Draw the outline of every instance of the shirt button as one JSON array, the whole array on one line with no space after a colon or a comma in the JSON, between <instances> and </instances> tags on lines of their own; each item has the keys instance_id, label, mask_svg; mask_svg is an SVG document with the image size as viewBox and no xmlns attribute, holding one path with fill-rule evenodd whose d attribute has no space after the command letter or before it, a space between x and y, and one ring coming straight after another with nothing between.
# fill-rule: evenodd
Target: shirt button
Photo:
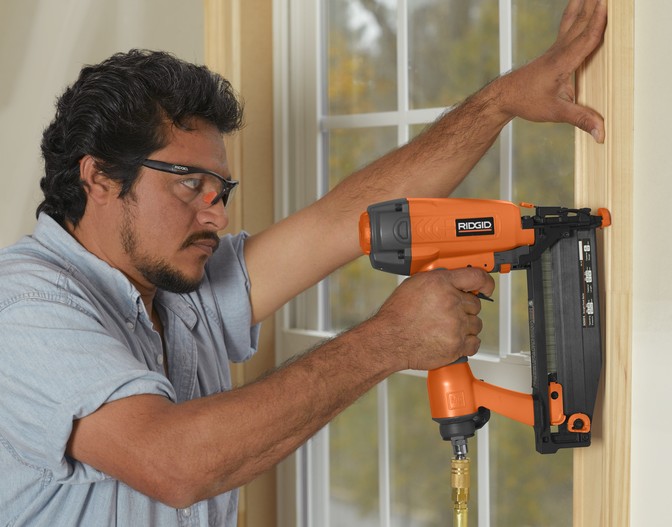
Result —
<instances>
[{"instance_id":1,"label":"shirt button","mask_svg":"<svg viewBox=\"0 0 672 527\"><path fill-rule=\"evenodd\" d=\"M159 354L161 355L157 355L157 362L159 365L163 365L164 361L164 359L163 355ZM184 509L187 510L189 509Z\"/></svg>"},{"instance_id":2,"label":"shirt button","mask_svg":"<svg viewBox=\"0 0 672 527\"><path fill-rule=\"evenodd\" d=\"M182 510L182 514L187 517L189 517L191 514L191 509L189 508L187 508Z\"/></svg>"},{"instance_id":3,"label":"shirt button","mask_svg":"<svg viewBox=\"0 0 672 527\"><path fill-rule=\"evenodd\" d=\"M131 321L127 321L126 324L126 326L130 329L134 329L134 323Z\"/></svg>"}]
</instances>

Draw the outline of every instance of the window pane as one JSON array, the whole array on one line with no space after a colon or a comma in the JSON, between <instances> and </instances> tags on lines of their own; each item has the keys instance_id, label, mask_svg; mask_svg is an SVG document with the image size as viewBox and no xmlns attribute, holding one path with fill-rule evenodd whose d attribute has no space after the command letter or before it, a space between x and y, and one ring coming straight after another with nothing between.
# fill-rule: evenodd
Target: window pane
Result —
<instances>
[{"instance_id":1,"label":"window pane","mask_svg":"<svg viewBox=\"0 0 672 527\"><path fill-rule=\"evenodd\" d=\"M328 168L329 176L328 183L329 189L333 188L342 180L358 169L377 159L386 153L397 147L397 127L366 127L366 121L362 119L361 128L345 129L330 129L328 136Z\"/></svg>"},{"instance_id":2,"label":"window pane","mask_svg":"<svg viewBox=\"0 0 672 527\"><path fill-rule=\"evenodd\" d=\"M397 527L443 527L452 525L451 469L452 449L451 444L442 440L437 423L431 419L425 378L406 374L396 374L388 380L390 433L392 526ZM478 525L477 497L477 453L476 442L473 438L469 443L469 457L471 461L471 486L469 506L469 525Z\"/></svg>"},{"instance_id":3,"label":"window pane","mask_svg":"<svg viewBox=\"0 0 672 527\"><path fill-rule=\"evenodd\" d=\"M490 433L490 459L491 527L529 526L564 527L572 524L572 449L561 449L555 454L537 454L534 444L534 434L532 428L493 413L488 424Z\"/></svg>"},{"instance_id":4,"label":"window pane","mask_svg":"<svg viewBox=\"0 0 672 527\"><path fill-rule=\"evenodd\" d=\"M498 138L495 143L479 161L468 175L451 195L451 197L468 198L493 199L500 199L500 141Z\"/></svg>"},{"instance_id":5,"label":"window pane","mask_svg":"<svg viewBox=\"0 0 672 527\"><path fill-rule=\"evenodd\" d=\"M477 163L469 174L455 190L451 193L451 197L462 198L500 199L500 141L498 138L493 145L483 157ZM410 127L412 137L414 137L422 132L428 125L414 125Z\"/></svg>"},{"instance_id":6,"label":"window pane","mask_svg":"<svg viewBox=\"0 0 672 527\"><path fill-rule=\"evenodd\" d=\"M574 191L574 129L569 125L542 123L534 123L518 120L513 125L514 148L513 163L514 176L513 191L514 201L523 201L543 206L561 205L571 207L574 203L573 195Z\"/></svg>"},{"instance_id":7,"label":"window pane","mask_svg":"<svg viewBox=\"0 0 672 527\"><path fill-rule=\"evenodd\" d=\"M514 176L513 195L514 201L524 201L541 205L573 205L574 143L574 129L569 125L546 123L531 123L517 119L513 124L513 172ZM547 0L512 0L514 31L513 54L514 66L518 67L541 53L553 43L563 13L564 3L554 3L550 5Z\"/></svg>"},{"instance_id":8,"label":"window pane","mask_svg":"<svg viewBox=\"0 0 672 527\"><path fill-rule=\"evenodd\" d=\"M371 266L368 256L363 256L332 274L328 279L330 306L330 330L340 331L351 327L374 314L391 293L397 285L399 279L396 275L375 270Z\"/></svg>"},{"instance_id":9,"label":"window pane","mask_svg":"<svg viewBox=\"0 0 672 527\"><path fill-rule=\"evenodd\" d=\"M379 525L378 457L377 441L378 435L376 390L371 390L356 403L332 421L329 426L330 456L330 527L375 526Z\"/></svg>"},{"instance_id":10,"label":"window pane","mask_svg":"<svg viewBox=\"0 0 672 527\"><path fill-rule=\"evenodd\" d=\"M332 115L397 110L397 96L396 9L395 2L380 0L331 0L324 3L327 15L327 53L328 113Z\"/></svg>"},{"instance_id":11,"label":"window pane","mask_svg":"<svg viewBox=\"0 0 672 527\"><path fill-rule=\"evenodd\" d=\"M368 257L362 257L333 273L327 280L329 293L329 304L328 329L341 330L350 327L373 314L398 284L398 276L375 270L371 267ZM397 138L396 127L375 128L332 130L329 135L329 185L330 189L352 172L379 157L396 146Z\"/></svg>"},{"instance_id":12,"label":"window pane","mask_svg":"<svg viewBox=\"0 0 672 527\"><path fill-rule=\"evenodd\" d=\"M409 105L411 109L450 106L462 100L499 74L499 47L498 0L408 0L409 34Z\"/></svg>"}]
</instances>

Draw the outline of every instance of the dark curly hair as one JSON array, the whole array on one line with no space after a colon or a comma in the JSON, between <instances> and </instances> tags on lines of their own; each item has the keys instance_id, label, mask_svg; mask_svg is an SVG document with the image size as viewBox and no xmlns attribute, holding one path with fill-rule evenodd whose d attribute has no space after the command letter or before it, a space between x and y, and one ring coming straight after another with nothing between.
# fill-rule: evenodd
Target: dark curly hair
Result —
<instances>
[{"instance_id":1,"label":"dark curly hair","mask_svg":"<svg viewBox=\"0 0 672 527\"><path fill-rule=\"evenodd\" d=\"M120 198L128 193L138 175L141 164L150 153L166 146L168 139L166 121L189 130L189 119L196 117L215 125L222 134L238 131L242 125L242 105L228 81L205 67L183 61L166 52L133 49L126 53L118 53L97 65L84 66L77 80L57 100L55 117L43 134L41 148L45 166L45 174L40 183L45 198L37 208L37 214L46 213L62 225L67 221L76 226L84 214L87 199L80 176L79 161L88 154L96 158L99 169L111 178L121 182Z\"/></svg>"}]
</instances>

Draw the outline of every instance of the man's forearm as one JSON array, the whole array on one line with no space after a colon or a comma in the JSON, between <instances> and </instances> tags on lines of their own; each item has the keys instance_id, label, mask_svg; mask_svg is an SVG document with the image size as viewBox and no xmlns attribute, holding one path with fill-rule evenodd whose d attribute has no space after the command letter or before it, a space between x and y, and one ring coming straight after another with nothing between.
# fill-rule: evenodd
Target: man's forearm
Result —
<instances>
[{"instance_id":1,"label":"man's forearm","mask_svg":"<svg viewBox=\"0 0 672 527\"><path fill-rule=\"evenodd\" d=\"M184 507L242 485L280 461L313 435L332 418L378 382L403 366L391 347L387 348L376 342L375 322L368 323L334 339L256 382L238 389L178 404L156 395L145 395L130 397L106 404L93 414L75 422L68 449L68 455L118 479L146 495L178 508Z\"/></svg>"},{"instance_id":2,"label":"man's forearm","mask_svg":"<svg viewBox=\"0 0 672 527\"><path fill-rule=\"evenodd\" d=\"M499 79L445 114L423 133L408 144L396 149L351 175L318 201L249 239L246 244L245 255L252 282L251 297L255 322L263 320L286 302L330 273L360 255L357 224L359 216L372 203L402 197L444 197L449 195L490 147L511 117L502 111L497 102ZM273 259L273 265L268 265L269 254Z\"/></svg>"},{"instance_id":3,"label":"man's forearm","mask_svg":"<svg viewBox=\"0 0 672 527\"><path fill-rule=\"evenodd\" d=\"M448 196L460 183L492 145L503 128L513 118L502 110L499 100L500 85L507 82L504 78L499 78L445 113L415 139L377 160L345 180L331 193L334 199L338 199L337 192L346 192L351 196L360 196L361 200L353 203L357 212L374 197L379 200L403 196L424 197L437 197Z\"/></svg>"},{"instance_id":4,"label":"man's forearm","mask_svg":"<svg viewBox=\"0 0 672 527\"><path fill-rule=\"evenodd\" d=\"M220 394L200 403L196 403L199 427L210 431L203 436L202 448L192 450L197 457L195 465L210 466L210 473L218 473L207 486L200 483L200 493L194 498L202 499L245 484L289 455L359 397L396 370L401 369L401 363L376 351L382 348L380 343L373 343L377 333L371 327L368 332L365 325L323 344L318 348L294 360L260 380L229 393ZM185 419L195 411L188 402L182 409ZM243 423L233 428L229 423ZM188 463L183 469L190 471Z\"/></svg>"}]
</instances>

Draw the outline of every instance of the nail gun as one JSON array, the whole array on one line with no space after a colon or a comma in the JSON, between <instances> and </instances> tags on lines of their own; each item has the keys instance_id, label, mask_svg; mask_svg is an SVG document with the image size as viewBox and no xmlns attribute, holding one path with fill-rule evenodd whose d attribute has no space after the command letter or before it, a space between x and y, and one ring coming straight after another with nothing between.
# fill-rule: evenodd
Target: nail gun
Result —
<instances>
[{"instance_id":1,"label":"nail gun","mask_svg":"<svg viewBox=\"0 0 672 527\"><path fill-rule=\"evenodd\" d=\"M527 273L531 358L532 392L528 394L505 389L474 378L466 357L428 373L427 383L432 418L438 422L442 439L451 441L456 458L465 458L467 451L467 440L489 420L492 411L534 427L536 450L541 453L554 453L560 448L589 446L591 439L591 427L601 368L601 317L599 301L596 230L611 224L609 211L601 208L595 216L588 208L537 207L525 203L520 206L536 209L533 215L522 216L518 206L510 202L496 200L407 198L373 204L361 215L359 225L360 245L376 269L402 275L437 269L453 269L471 266L502 273L524 269Z\"/></svg>"}]
</instances>

